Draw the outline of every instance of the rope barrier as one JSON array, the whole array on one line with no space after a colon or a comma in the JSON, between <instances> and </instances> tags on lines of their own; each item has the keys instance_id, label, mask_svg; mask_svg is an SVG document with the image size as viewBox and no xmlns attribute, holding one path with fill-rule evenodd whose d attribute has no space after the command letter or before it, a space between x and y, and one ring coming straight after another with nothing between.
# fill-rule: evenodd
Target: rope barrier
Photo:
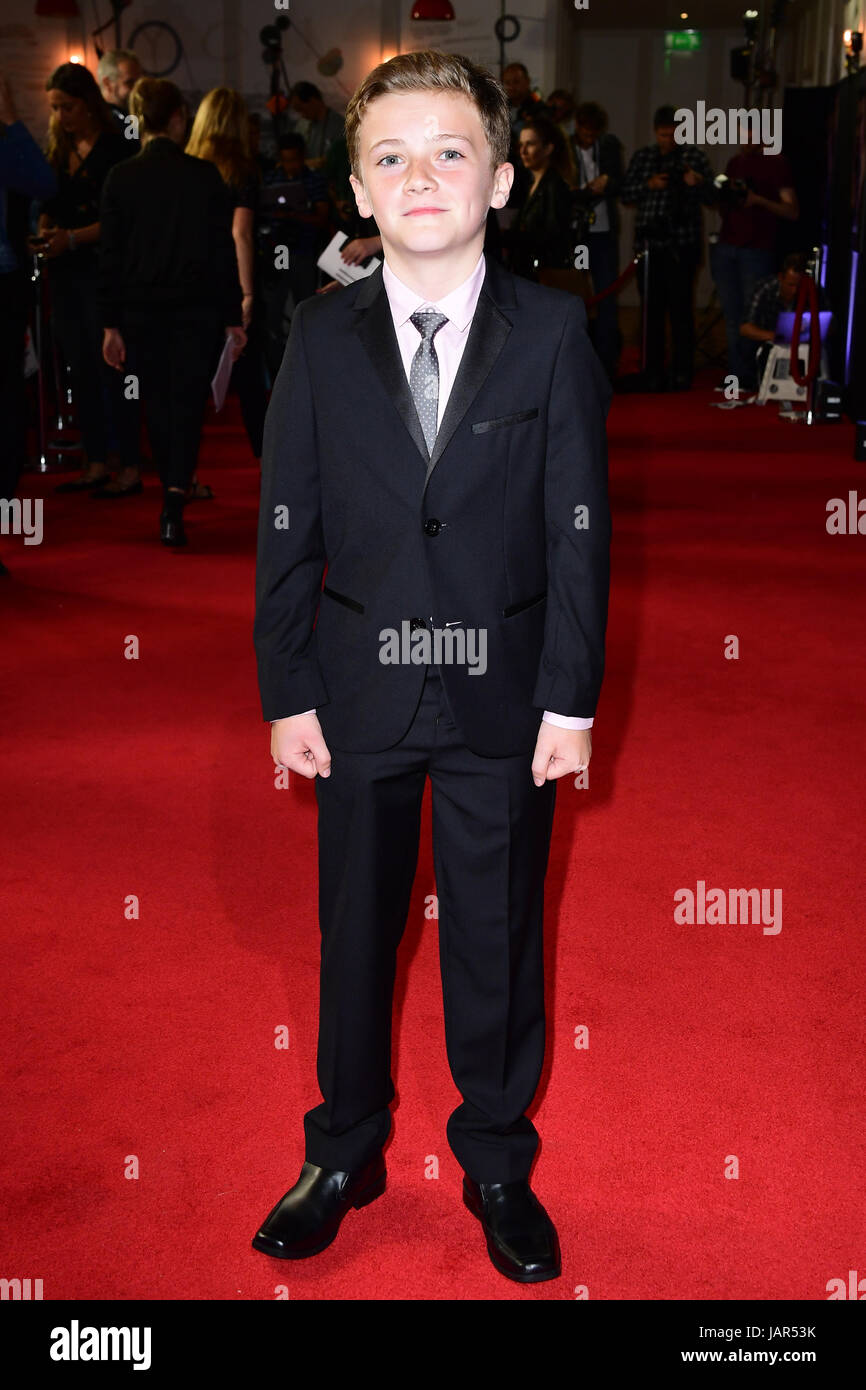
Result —
<instances>
[{"instance_id":1,"label":"rope barrier","mask_svg":"<svg viewBox=\"0 0 866 1390\"><path fill-rule=\"evenodd\" d=\"M791 343L790 368L791 377L799 387L808 387L816 376L819 368L821 347L820 336L820 323L817 292L813 277L807 272L802 276L798 289ZM799 367L799 356L800 336L805 300L808 293L809 300L810 328L809 365L805 374L801 375Z\"/></svg>"},{"instance_id":2,"label":"rope barrier","mask_svg":"<svg viewBox=\"0 0 866 1390\"><path fill-rule=\"evenodd\" d=\"M636 271L637 266L644 253L642 252L635 255L634 259L617 278L606 288L585 301L587 308L598 303L609 295L618 291Z\"/></svg>"}]
</instances>

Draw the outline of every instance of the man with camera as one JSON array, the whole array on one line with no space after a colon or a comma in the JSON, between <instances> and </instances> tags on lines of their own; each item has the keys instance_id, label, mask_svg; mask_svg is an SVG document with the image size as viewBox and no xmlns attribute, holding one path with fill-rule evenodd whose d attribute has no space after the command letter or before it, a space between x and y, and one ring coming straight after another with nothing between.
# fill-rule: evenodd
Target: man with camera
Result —
<instances>
[{"instance_id":1,"label":"man with camera","mask_svg":"<svg viewBox=\"0 0 866 1390\"><path fill-rule=\"evenodd\" d=\"M643 259L638 268L638 282L642 300L646 295L647 355L643 385L649 391L690 389L694 366L694 328L693 295L702 242L701 205L714 203L718 196L714 183L714 172L705 155L693 145L675 143L675 110L669 105L658 108L653 119L655 142L634 152L621 188L621 201L627 206L636 206L635 249L649 248L649 272ZM666 315L671 322L672 360L669 376L664 373Z\"/></svg>"},{"instance_id":2,"label":"man with camera","mask_svg":"<svg viewBox=\"0 0 866 1390\"><path fill-rule=\"evenodd\" d=\"M792 168L782 154L770 154L764 149L759 132L754 139L747 138L740 150L728 163L720 192L721 226L718 239L710 250L710 266L725 319L728 354L728 370L737 376L741 389L752 390L756 387L754 353L741 335L740 328L758 282L774 273L776 266L776 238L779 218L794 221L800 216Z\"/></svg>"}]
</instances>

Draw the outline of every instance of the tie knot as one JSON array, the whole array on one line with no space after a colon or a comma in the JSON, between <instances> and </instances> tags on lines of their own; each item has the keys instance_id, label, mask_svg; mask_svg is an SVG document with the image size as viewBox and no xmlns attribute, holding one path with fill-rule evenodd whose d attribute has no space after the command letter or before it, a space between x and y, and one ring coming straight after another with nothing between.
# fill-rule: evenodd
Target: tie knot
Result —
<instances>
[{"instance_id":1,"label":"tie knot","mask_svg":"<svg viewBox=\"0 0 866 1390\"><path fill-rule=\"evenodd\" d=\"M424 341L430 341L439 330L448 320L446 316L434 310L420 310L411 315L410 320L421 334Z\"/></svg>"}]
</instances>

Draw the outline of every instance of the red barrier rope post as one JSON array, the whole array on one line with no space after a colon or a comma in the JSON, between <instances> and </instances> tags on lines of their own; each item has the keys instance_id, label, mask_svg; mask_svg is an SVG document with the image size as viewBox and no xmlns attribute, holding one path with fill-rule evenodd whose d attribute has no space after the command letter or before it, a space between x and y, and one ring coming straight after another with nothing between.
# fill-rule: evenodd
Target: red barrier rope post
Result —
<instances>
[{"instance_id":1,"label":"red barrier rope post","mask_svg":"<svg viewBox=\"0 0 866 1390\"><path fill-rule=\"evenodd\" d=\"M817 291L813 277L808 272L803 274L798 289L791 343L790 372L793 379L799 387L810 387L819 370L821 349ZM801 375L799 367L799 357L800 335L806 295L809 294L810 332L809 364L805 374Z\"/></svg>"}]
</instances>

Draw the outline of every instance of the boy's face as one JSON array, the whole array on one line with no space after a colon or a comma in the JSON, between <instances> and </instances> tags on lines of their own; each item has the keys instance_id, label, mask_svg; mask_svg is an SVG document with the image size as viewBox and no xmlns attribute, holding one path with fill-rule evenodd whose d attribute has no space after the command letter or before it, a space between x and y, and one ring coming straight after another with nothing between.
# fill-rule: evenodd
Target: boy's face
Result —
<instances>
[{"instance_id":1,"label":"boy's face","mask_svg":"<svg viewBox=\"0 0 866 1390\"><path fill-rule=\"evenodd\" d=\"M489 149L478 112L470 99L460 92L424 91L384 95L369 104L360 127L360 158L363 182L349 175L361 217L374 216L386 252L392 247L402 259L435 256L459 251L483 234L489 207L504 208L514 175L513 165L504 162L491 172Z\"/></svg>"}]
</instances>

